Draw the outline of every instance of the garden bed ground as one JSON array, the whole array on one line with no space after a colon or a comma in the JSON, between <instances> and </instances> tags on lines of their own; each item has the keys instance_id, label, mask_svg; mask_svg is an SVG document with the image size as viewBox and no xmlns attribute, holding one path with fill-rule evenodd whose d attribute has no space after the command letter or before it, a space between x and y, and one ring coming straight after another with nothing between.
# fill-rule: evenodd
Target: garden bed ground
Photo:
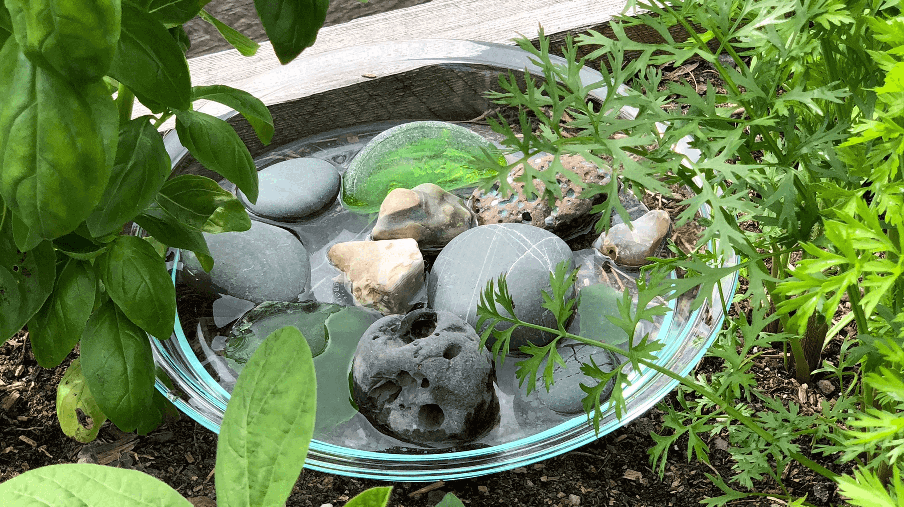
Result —
<instances>
[{"instance_id":1,"label":"garden bed ground","mask_svg":"<svg viewBox=\"0 0 904 507\"><path fill-rule=\"evenodd\" d=\"M711 436L706 443L711 448L711 464L687 460L684 438L672 451L662 479L652 470L647 451L654 443L649 433L660 431L663 413L656 408L623 428L572 452L531 466L479 478L438 483L396 483L390 506L434 506L446 492L453 492L467 505L554 506L692 506L704 499L722 494L705 475L718 474L728 481L733 471L724 435ZM168 483L198 506L215 505L214 478L216 435L186 417L166 423L148 436L125 435L107 422L94 443L82 444L63 436L55 417L56 387L74 353L59 367L48 371L37 365L24 332L0 346L0 483L28 470L51 464L81 462L96 463L144 471ZM801 413L811 413L836 396L838 387L827 379L815 379L812 386L798 384L782 364L781 350L769 350L757 358L753 368L760 390L779 399L801 404ZM337 507L362 490L383 483L304 470L287 504L292 507L333 505ZM833 483L794 463L782 472L793 496L807 496L814 505L841 504ZM704 64L664 70L669 79L692 81L702 93L713 75ZM700 376L722 368L717 359L705 358L696 372ZM737 505L758 506L786 505L782 500L766 498L741 502ZM841 338L837 338L825 351L824 358L837 358ZM780 493L773 482L758 483L756 491ZM828 459L812 455L816 461L833 470L841 471ZM746 310L735 305L732 314ZM651 209L662 207L650 201ZM753 410L763 410L754 401ZM673 394L665 402L673 402Z\"/></svg>"}]
</instances>

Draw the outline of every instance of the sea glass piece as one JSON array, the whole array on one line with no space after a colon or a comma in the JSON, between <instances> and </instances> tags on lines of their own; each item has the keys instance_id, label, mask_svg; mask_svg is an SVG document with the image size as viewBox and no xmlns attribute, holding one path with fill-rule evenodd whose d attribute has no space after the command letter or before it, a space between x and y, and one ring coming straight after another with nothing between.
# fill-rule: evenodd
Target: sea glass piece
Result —
<instances>
[{"instance_id":1,"label":"sea glass piece","mask_svg":"<svg viewBox=\"0 0 904 507\"><path fill-rule=\"evenodd\" d=\"M315 435L329 430L353 417L358 412L351 401L351 392L349 388L349 373L356 348L361 337L370 325L381 317L379 313L360 308L313 302L299 303L270 302L257 306L237 322L229 336L223 353L227 364L236 372L240 372L251 356L269 334L287 325L296 326L307 340L313 356L317 381L317 414L315 426Z\"/></svg>"},{"instance_id":2,"label":"sea glass piece","mask_svg":"<svg viewBox=\"0 0 904 507\"><path fill-rule=\"evenodd\" d=\"M423 183L434 183L447 191L475 184L483 177L489 176L492 172L478 170L474 158L482 156L482 148L493 148L493 144L481 136L463 127L451 123L432 121L422 121L403 124L385 131L370 141L353 160L343 176L341 197L345 206L357 212L370 213L378 211L383 200L390 191L396 188L413 188Z\"/></svg>"}]
</instances>

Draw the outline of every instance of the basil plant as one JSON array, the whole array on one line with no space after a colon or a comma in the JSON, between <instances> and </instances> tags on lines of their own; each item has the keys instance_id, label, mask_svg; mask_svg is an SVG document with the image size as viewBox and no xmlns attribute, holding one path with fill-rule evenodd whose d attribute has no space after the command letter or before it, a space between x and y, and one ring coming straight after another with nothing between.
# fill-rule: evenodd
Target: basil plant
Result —
<instances>
[{"instance_id":1,"label":"basil plant","mask_svg":"<svg viewBox=\"0 0 904 507\"><path fill-rule=\"evenodd\" d=\"M173 331L176 309L174 288L161 254L166 246L192 250L208 271L214 263L202 234L249 230L250 220L242 205L212 179L194 175L172 176L170 159L156 127L175 115L178 137L202 165L235 183L252 202L258 195L257 173L250 154L232 127L221 119L193 110L192 103L199 99L218 101L242 113L265 145L273 136L273 120L262 102L243 91L224 86L192 87L185 52L190 44L182 24L197 16L215 25L224 37L246 55L255 52L256 44L202 10L209 0L6 0L0 3L0 294L0 344L26 326L34 355L41 367L56 367L80 343L81 403L125 431L147 432L158 426L166 409L163 397L154 391L155 371L148 335L167 340ZM255 1L255 7L280 62L288 63L313 42L325 18L328 0ZM128 222L138 223L154 239L148 240L121 234ZM132 119L135 100L147 107L153 114Z\"/></svg>"}]
</instances>

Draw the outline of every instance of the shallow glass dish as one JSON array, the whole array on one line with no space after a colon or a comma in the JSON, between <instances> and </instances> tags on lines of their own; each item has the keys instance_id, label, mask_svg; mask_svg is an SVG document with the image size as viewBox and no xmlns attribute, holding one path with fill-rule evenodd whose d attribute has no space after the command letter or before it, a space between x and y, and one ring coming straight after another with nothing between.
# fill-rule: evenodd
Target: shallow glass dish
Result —
<instances>
[{"instance_id":1,"label":"shallow glass dish","mask_svg":"<svg viewBox=\"0 0 904 507\"><path fill-rule=\"evenodd\" d=\"M249 125L236 112L207 109L232 123L250 149L259 169L277 160L302 155L327 159L342 169L370 137L397 124L414 120L440 120L461 123L479 117L492 106L482 93L498 89L498 76L509 72L539 74L527 53L515 47L495 44L445 40L426 40L387 43L346 49L301 59L279 70L279 79L264 75L259 79L292 84L278 85L261 97L266 102L280 102L270 106L277 132L270 147L261 146ZM394 481L431 481L473 477L515 468L544 460L584 445L598 437L583 414L548 418L525 424L504 415L501 424L489 434L463 448L429 449L391 439L352 438L353 425L343 434L314 435L304 467L329 473ZM180 308L172 340L151 340L156 361L172 382L158 378L156 385L180 410L216 433L229 398L228 385L211 370L209 344L195 329L183 328L186 308ZM664 345L657 363L683 376L690 372L711 345L724 317L720 292L730 302L737 285L736 275L724 278L700 309L691 312L689 296L670 302L671 312L654 324L653 333ZM644 368L631 374L632 385L626 390L627 412L619 421L610 406L601 421L599 436L606 435L648 411L678 384L674 380ZM177 174L202 174L220 179L195 163L172 131L164 140ZM517 403L514 384L514 365L518 358L512 356L497 371L497 393L503 413ZM365 237L373 223L352 221L351 232L341 241ZM601 80L599 73L585 68L580 75L585 85ZM175 284L181 255L176 250L169 260ZM695 160L699 153L684 143L674 148ZM304 223L293 231L304 240ZM493 141L492 133L472 127ZM626 109L620 113L628 118L636 112ZM591 99L606 92L597 90ZM726 262L736 264L736 256Z\"/></svg>"}]
</instances>

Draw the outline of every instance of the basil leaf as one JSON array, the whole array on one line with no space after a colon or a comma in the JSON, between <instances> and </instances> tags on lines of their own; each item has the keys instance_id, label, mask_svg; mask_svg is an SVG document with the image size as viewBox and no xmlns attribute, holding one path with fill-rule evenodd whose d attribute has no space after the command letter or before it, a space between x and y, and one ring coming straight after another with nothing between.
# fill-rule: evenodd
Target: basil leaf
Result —
<instances>
[{"instance_id":1,"label":"basil leaf","mask_svg":"<svg viewBox=\"0 0 904 507\"><path fill-rule=\"evenodd\" d=\"M201 232L188 228L156 205L152 205L133 220L153 237L169 246L193 251L206 272L210 272L214 264L214 260L211 255L205 238Z\"/></svg>"},{"instance_id":2,"label":"basil leaf","mask_svg":"<svg viewBox=\"0 0 904 507\"><path fill-rule=\"evenodd\" d=\"M279 60L283 64L287 64L300 54L304 49L314 44L318 30L323 26L329 4L328 0L284 0L280 1L262 0L255 0L255 6L267 35Z\"/></svg>"},{"instance_id":3,"label":"basil leaf","mask_svg":"<svg viewBox=\"0 0 904 507\"><path fill-rule=\"evenodd\" d=\"M163 25L148 14L126 2L122 5L123 14L122 31L117 50L109 70L109 75L132 90L137 98L152 111L156 113L162 112L167 107L175 109L189 109L191 88L188 65L184 54L178 44Z\"/></svg>"},{"instance_id":4,"label":"basil leaf","mask_svg":"<svg viewBox=\"0 0 904 507\"><path fill-rule=\"evenodd\" d=\"M93 236L102 236L118 230L122 227L123 223L133 219L135 215L150 204L170 173L170 158L159 134L149 121L149 117L145 116L132 120L121 128L119 133L120 141L109 182L99 204L87 219L87 226Z\"/></svg>"},{"instance_id":5,"label":"basil leaf","mask_svg":"<svg viewBox=\"0 0 904 507\"><path fill-rule=\"evenodd\" d=\"M110 297L130 320L153 336L159 339L168 339L173 332L175 319L175 290L169 274L162 259L150 244L140 238L133 236L120 236L103 255L99 257L96 267Z\"/></svg>"},{"instance_id":6,"label":"basil leaf","mask_svg":"<svg viewBox=\"0 0 904 507\"><path fill-rule=\"evenodd\" d=\"M210 14L202 9L199 15L201 19L213 25L226 41L236 49L244 56L253 56L259 48L259 44L255 42L243 34L215 18Z\"/></svg>"},{"instance_id":7,"label":"basil leaf","mask_svg":"<svg viewBox=\"0 0 904 507\"><path fill-rule=\"evenodd\" d=\"M10 212L9 217L12 221L12 231L15 244L19 250L24 252L32 249L42 242L43 238L30 228L14 213Z\"/></svg>"},{"instance_id":8,"label":"basil leaf","mask_svg":"<svg viewBox=\"0 0 904 507\"><path fill-rule=\"evenodd\" d=\"M0 4L0 46L2 46L5 42L12 34L12 27L11 20L9 12L3 4Z\"/></svg>"},{"instance_id":9,"label":"basil leaf","mask_svg":"<svg viewBox=\"0 0 904 507\"><path fill-rule=\"evenodd\" d=\"M176 130L180 141L203 166L218 173L233 182L252 202L256 202L258 194L258 175L252 157L234 129L225 121L204 113L192 111L177 111Z\"/></svg>"},{"instance_id":10,"label":"basil leaf","mask_svg":"<svg viewBox=\"0 0 904 507\"><path fill-rule=\"evenodd\" d=\"M45 368L53 368L60 364L72 350L81 337L87 321L93 310L96 286L94 270L89 263L70 259L64 266L58 277L54 291L34 317L28 322L29 334L34 355L39 365Z\"/></svg>"},{"instance_id":11,"label":"basil leaf","mask_svg":"<svg viewBox=\"0 0 904 507\"><path fill-rule=\"evenodd\" d=\"M70 81L85 82L99 79L105 75L110 66L120 34L121 10L119 0L100 1L96 0L7 0L6 5L10 12L16 38L24 53L38 61L45 61Z\"/></svg>"},{"instance_id":12,"label":"basil leaf","mask_svg":"<svg viewBox=\"0 0 904 507\"><path fill-rule=\"evenodd\" d=\"M462 501L452 493L447 493L435 507L465 507Z\"/></svg>"},{"instance_id":13,"label":"basil leaf","mask_svg":"<svg viewBox=\"0 0 904 507\"><path fill-rule=\"evenodd\" d=\"M100 106L103 100L109 100L105 87L99 82L83 87L76 88L55 72L38 67L20 52L14 40L9 39L0 52L0 158L3 162L3 170L0 174L0 191L7 206L14 211L34 233L46 239L52 239L70 232L83 221L101 198L109 176L110 167L106 163L105 143L102 136L110 123L118 120L104 117L116 111Z\"/></svg>"},{"instance_id":14,"label":"basil leaf","mask_svg":"<svg viewBox=\"0 0 904 507\"><path fill-rule=\"evenodd\" d=\"M98 133L102 138L104 146L106 167L112 167L115 161L119 139L119 124L118 109L110 91L105 82L99 81L85 86L91 93L86 93L85 97L92 111L93 116L98 126Z\"/></svg>"},{"instance_id":15,"label":"basil leaf","mask_svg":"<svg viewBox=\"0 0 904 507\"><path fill-rule=\"evenodd\" d=\"M57 388L56 408L59 424L64 434L82 443L94 441L102 425L107 419L91 394L84 377L79 359L75 359L68 367ZM80 423L78 411L91 418L91 429L87 428Z\"/></svg>"},{"instance_id":16,"label":"basil leaf","mask_svg":"<svg viewBox=\"0 0 904 507\"><path fill-rule=\"evenodd\" d=\"M168 30L172 37L176 41L183 53L186 53L191 47L191 41L183 26L179 25Z\"/></svg>"},{"instance_id":17,"label":"basil leaf","mask_svg":"<svg viewBox=\"0 0 904 507\"><path fill-rule=\"evenodd\" d=\"M52 291L56 277L56 256L50 241L44 241L32 249L24 253L19 251L13 241L12 226L8 209L6 220L0 220L0 293L0 343L4 342L22 328L42 306Z\"/></svg>"},{"instance_id":18,"label":"basil leaf","mask_svg":"<svg viewBox=\"0 0 904 507\"><path fill-rule=\"evenodd\" d=\"M148 408L152 406L154 389L154 364L150 343L145 332L131 321L112 300L108 300L97 309L88 320L80 344L80 354L84 377L98 405L111 421L122 431L134 431L141 423Z\"/></svg>"},{"instance_id":19,"label":"basil leaf","mask_svg":"<svg viewBox=\"0 0 904 507\"><path fill-rule=\"evenodd\" d=\"M299 330L289 325L273 333L266 338L245 366L235 385L224 415L217 444L217 475L216 487L218 506L225 507L252 505L284 505L301 471L314 430L316 403L316 378L310 348Z\"/></svg>"},{"instance_id":20,"label":"basil leaf","mask_svg":"<svg viewBox=\"0 0 904 507\"><path fill-rule=\"evenodd\" d=\"M33 506L36 498L63 499L70 505L89 507L123 506L138 507L192 507L191 503L168 485L152 476L138 471L91 464L61 464L37 468L21 474L0 485L0 495L6 507Z\"/></svg>"},{"instance_id":21,"label":"basil leaf","mask_svg":"<svg viewBox=\"0 0 904 507\"><path fill-rule=\"evenodd\" d=\"M344 507L385 507L389 502L390 496L392 491L392 487L373 487L353 497Z\"/></svg>"},{"instance_id":22,"label":"basil leaf","mask_svg":"<svg viewBox=\"0 0 904 507\"><path fill-rule=\"evenodd\" d=\"M245 231L251 228L250 219L242 203L231 193L223 189L212 179L195 175L182 175L167 181L160 190L157 196L157 202L161 208L181 222L194 229L210 233Z\"/></svg>"},{"instance_id":23,"label":"basil leaf","mask_svg":"<svg viewBox=\"0 0 904 507\"><path fill-rule=\"evenodd\" d=\"M70 233L53 241L54 247L59 251L74 259L81 260L91 260L99 256L107 249L109 245L99 242L76 233Z\"/></svg>"},{"instance_id":24,"label":"basil leaf","mask_svg":"<svg viewBox=\"0 0 904 507\"><path fill-rule=\"evenodd\" d=\"M200 3L196 0L134 0L133 4L140 8L162 23L168 28L179 26L193 18L198 14L201 8Z\"/></svg>"},{"instance_id":25,"label":"basil leaf","mask_svg":"<svg viewBox=\"0 0 904 507\"><path fill-rule=\"evenodd\" d=\"M205 99L217 102L230 107L244 116L248 121L263 144L270 144L274 131L274 126L271 114L263 102L247 92L224 85L192 87L192 100Z\"/></svg>"}]
</instances>

